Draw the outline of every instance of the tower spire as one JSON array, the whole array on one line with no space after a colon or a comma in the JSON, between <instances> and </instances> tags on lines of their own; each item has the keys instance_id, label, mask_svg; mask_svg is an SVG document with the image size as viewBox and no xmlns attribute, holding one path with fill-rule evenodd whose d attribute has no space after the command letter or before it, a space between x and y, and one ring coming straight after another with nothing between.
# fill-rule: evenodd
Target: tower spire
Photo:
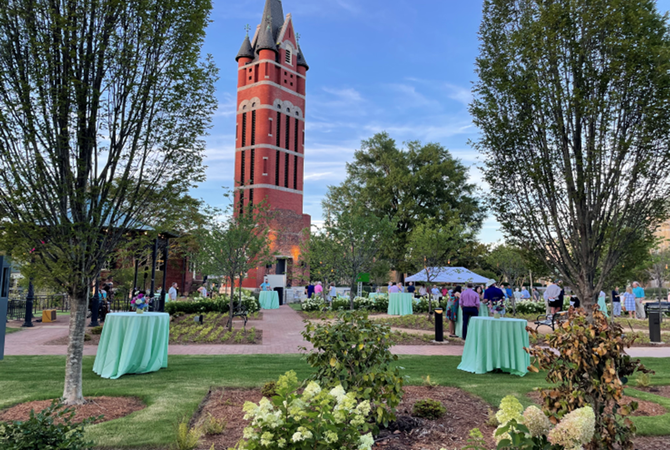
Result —
<instances>
[{"instance_id":1,"label":"tower spire","mask_svg":"<svg viewBox=\"0 0 670 450\"><path fill-rule=\"evenodd\" d=\"M284 17L283 8L281 0L266 0L266 1L261 22L261 32L266 26L266 22L269 18L273 40L276 40L279 32L284 23Z\"/></svg>"}]
</instances>

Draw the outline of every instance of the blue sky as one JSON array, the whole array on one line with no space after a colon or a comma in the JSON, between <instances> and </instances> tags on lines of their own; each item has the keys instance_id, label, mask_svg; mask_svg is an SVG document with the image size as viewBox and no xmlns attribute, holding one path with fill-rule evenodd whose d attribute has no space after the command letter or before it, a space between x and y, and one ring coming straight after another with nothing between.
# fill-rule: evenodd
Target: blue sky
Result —
<instances>
[{"instance_id":1,"label":"blue sky","mask_svg":"<svg viewBox=\"0 0 670 450\"><path fill-rule=\"evenodd\" d=\"M485 189L478 166L480 158L467 142L477 137L477 130L472 124L467 110L474 74L474 61L478 52L477 33L481 17L481 2L455 0L283 0L284 13L292 13L296 30L301 36L301 45L310 68L307 79L305 198L305 210L317 224L321 217L321 201L329 185L339 184L345 177L345 163L351 160L361 141L380 131L386 131L400 143L412 140L441 143L469 168L472 181ZM203 52L212 54L221 72L216 91L219 105L207 143L207 180L193 194L218 207L224 204L221 187L233 188L234 137L237 72L234 59L245 35L244 26L249 23L253 30L260 21L265 0L214 0L214 6ZM489 216L480 234L481 241L489 243L503 239L495 219ZM670 0L662 0L657 3L662 12L670 9Z\"/></svg>"}]
</instances>

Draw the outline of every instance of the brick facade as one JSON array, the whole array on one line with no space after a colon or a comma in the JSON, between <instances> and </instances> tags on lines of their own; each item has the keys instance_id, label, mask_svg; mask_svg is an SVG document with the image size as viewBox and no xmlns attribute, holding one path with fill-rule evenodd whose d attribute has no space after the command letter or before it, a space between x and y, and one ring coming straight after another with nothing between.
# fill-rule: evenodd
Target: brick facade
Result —
<instances>
[{"instance_id":1,"label":"brick facade","mask_svg":"<svg viewBox=\"0 0 670 450\"><path fill-rule=\"evenodd\" d=\"M236 214L253 203L257 204L265 200L277 215L272 225L273 235L273 248L278 254L278 263L271 267L260 267L250 272L242 285L252 288L259 285L265 275L286 269L287 284L304 283L305 274L300 259L300 249L305 229L310 230L311 217L303 213L304 166L305 148L305 102L307 65L298 43L290 13L284 17L280 0L266 0L262 21L251 42L247 36L237 57L238 73L235 173L235 190Z\"/></svg>"}]
</instances>

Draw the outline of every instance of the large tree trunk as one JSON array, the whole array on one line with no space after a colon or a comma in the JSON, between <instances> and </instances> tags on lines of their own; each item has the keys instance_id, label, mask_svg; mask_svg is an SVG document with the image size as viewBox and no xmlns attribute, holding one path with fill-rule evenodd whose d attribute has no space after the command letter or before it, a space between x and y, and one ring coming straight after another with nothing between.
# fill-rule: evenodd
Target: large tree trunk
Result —
<instances>
[{"instance_id":1,"label":"large tree trunk","mask_svg":"<svg viewBox=\"0 0 670 450\"><path fill-rule=\"evenodd\" d=\"M82 379L82 363L84 347L84 339L86 322L86 318L88 307L88 288L83 292L79 292L75 293L71 303L71 309L69 327L69 340L67 353L65 379L63 396L63 400L66 405L78 405L86 403L83 396Z\"/></svg>"},{"instance_id":2,"label":"large tree trunk","mask_svg":"<svg viewBox=\"0 0 670 450\"><path fill-rule=\"evenodd\" d=\"M231 286L231 291L229 301L229 324L228 331L232 333L233 325L234 303L234 293L235 289L234 282L235 278L233 275L231 278L230 276ZM241 285L241 281L240 279L240 283Z\"/></svg>"}]
</instances>

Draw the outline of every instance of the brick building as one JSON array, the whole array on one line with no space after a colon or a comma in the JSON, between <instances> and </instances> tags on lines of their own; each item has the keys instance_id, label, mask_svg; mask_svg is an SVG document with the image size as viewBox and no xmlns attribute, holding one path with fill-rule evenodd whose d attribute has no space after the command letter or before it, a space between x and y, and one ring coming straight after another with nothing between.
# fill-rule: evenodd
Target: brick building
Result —
<instances>
[{"instance_id":1,"label":"brick building","mask_svg":"<svg viewBox=\"0 0 670 450\"><path fill-rule=\"evenodd\" d=\"M276 263L267 267L260 267L250 272L244 282L245 287L258 287L266 274L286 275L286 285L303 284L305 275L300 259L300 246L304 230L310 228L311 217L303 213L303 182L305 147L305 103L307 63L299 45L290 13L284 16L281 0L266 0L263 14L252 40L247 33L236 59L238 66L237 114L236 128L235 187L236 214L248 206L265 200L276 213L276 218L272 226L273 248L278 254Z\"/></svg>"}]
</instances>

